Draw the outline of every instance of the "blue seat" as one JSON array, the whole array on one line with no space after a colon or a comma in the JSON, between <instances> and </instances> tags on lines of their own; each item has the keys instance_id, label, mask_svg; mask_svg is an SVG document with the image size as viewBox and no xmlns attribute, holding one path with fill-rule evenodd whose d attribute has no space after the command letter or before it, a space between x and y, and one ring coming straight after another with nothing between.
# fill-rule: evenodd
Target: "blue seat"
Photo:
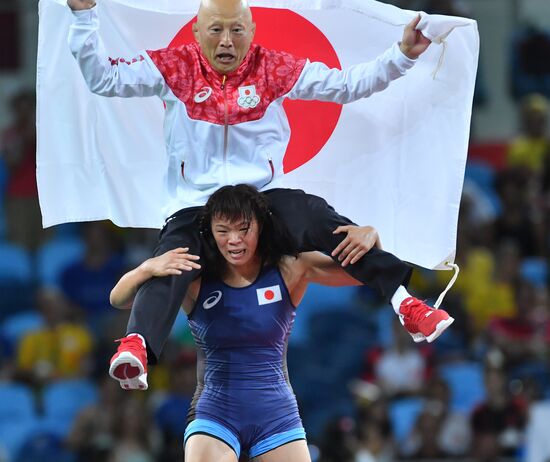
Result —
<instances>
[{"instance_id":1,"label":"blue seat","mask_svg":"<svg viewBox=\"0 0 550 462\"><path fill-rule=\"evenodd\" d=\"M74 456L64 448L63 439L58 435L37 429L36 431L30 432L24 440L20 447L17 455L14 459L15 462L73 462Z\"/></svg>"},{"instance_id":2,"label":"blue seat","mask_svg":"<svg viewBox=\"0 0 550 462\"><path fill-rule=\"evenodd\" d=\"M345 417L352 418L355 413L355 407L353 401L348 397L338 397L338 394L332 394L324 401L322 406L317 405L304 413L303 423L308 435L308 439L315 441L320 441L323 437L327 427L332 421L341 419Z\"/></svg>"},{"instance_id":3,"label":"blue seat","mask_svg":"<svg viewBox=\"0 0 550 462\"><path fill-rule=\"evenodd\" d=\"M310 355L310 363L317 359L325 368L324 374L333 375L337 378L344 379L350 379L360 374L364 364L364 353L367 348L372 347L375 341L375 325L363 313L356 311L329 310L314 314L310 320L309 341L316 353Z\"/></svg>"},{"instance_id":4,"label":"blue seat","mask_svg":"<svg viewBox=\"0 0 550 462\"><path fill-rule=\"evenodd\" d=\"M36 418L34 398L32 392L28 387L17 384L4 383L0 385L0 446L3 446L11 460L17 452L27 436L31 432L36 428Z\"/></svg>"},{"instance_id":5,"label":"blue seat","mask_svg":"<svg viewBox=\"0 0 550 462\"><path fill-rule=\"evenodd\" d=\"M32 279L32 266L30 254L23 248L3 241L0 245L0 280L10 282L14 281L21 282L30 282Z\"/></svg>"},{"instance_id":6,"label":"blue seat","mask_svg":"<svg viewBox=\"0 0 550 462\"><path fill-rule=\"evenodd\" d=\"M476 183L480 187L485 190L493 190L494 186L494 182L495 174L494 168L488 164L483 162L471 162L471 161L467 163L465 170L465 178L469 179Z\"/></svg>"},{"instance_id":7,"label":"blue seat","mask_svg":"<svg viewBox=\"0 0 550 462\"><path fill-rule=\"evenodd\" d=\"M7 184L8 176L8 170L4 160L0 152L0 239L4 238L6 234L6 223L4 205L4 201Z\"/></svg>"},{"instance_id":8,"label":"blue seat","mask_svg":"<svg viewBox=\"0 0 550 462\"><path fill-rule=\"evenodd\" d=\"M540 389L543 396L547 397L550 393L550 371L544 361L528 361L516 366L510 370L509 375L510 380L515 379L523 380L524 381L529 380L535 383Z\"/></svg>"},{"instance_id":9,"label":"blue seat","mask_svg":"<svg viewBox=\"0 0 550 462\"><path fill-rule=\"evenodd\" d=\"M495 189L495 171L494 167L487 163L479 161L470 161L466 163L465 174L465 183L470 181L476 185L483 193L494 209L495 213L500 214L502 209L502 206L500 198Z\"/></svg>"},{"instance_id":10,"label":"blue seat","mask_svg":"<svg viewBox=\"0 0 550 462\"><path fill-rule=\"evenodd\" d=\"M416 422L424 407L424 400L421 398L405 398L390 402L388 410L394 436L398 443L403 442L414 428Z\"/></svg>"},{"instance_id":11,"label":"blue seat","mask_svg":"<svg viewBox=\"0 0 550 462\"><path fill-rule=\"evenodd\" d=\"M529 282L535 286L540 288L545 287L547 283L549 278L548 265L546 261L542 258L525 258L521 263L520 267L520 271L521 277Z\"/></svg>"},{"instance_id":12,"label":"blue seat","mask_svg":"<svg viewBox=\"0 0 550 462\"><path fill-rule=\"evenodd\" d=\"M41 285L59 287L60 279L63 270L69 265L79 260L84 255L84 244L79 238L60 236L45 243L38 249L37 256L38 279Z\"/></svg>"},{"instance_id":13,"label":"blue seat","mask_svg":"<svg viewBox=\"0 0 550 462\"><path fill-rule=\"evenodd\" d=\"M5 423L9 423L12 421L19 421L29 419L33 419L35 416L35 407L34 398L31 389L23 385L7 383L0 383L0 424Z\"/></svg>"},{"instance_id":14,"label":"blue seat","mask_svg":"<svg viewBox=\"0 0 550 462\"><path fill-rule=\"evenodd\" d=\"M376 343L384 348L390 348L394 342L394 334L392 324L396 315L394 311L391 307L385 305L377 308L375 313L376 331L375 335Z\"/></svg>"},{"instance_id":15,"label":"blue seat","mask_svg":"<svg viewBox=\"0 0 550 462\"><path fill-rule=\"evenodd\" d=\"M485 399L486 393L483 369L480 364L471 362L463 362L461 363L452 363L441 367L439 371L441 377L448 383L451 393L451 400L450 405L453 410L469 414L475 406Z\"/></svg>"},{"instance_id":16,"label":"blue seat","mask_svg":"<svg viewBox=\"0 0 550 462\"><path fill-rule=\"evenodd\" d=\"M24 335L30 331L35 330L43 326L44 322L42 317L38 312L27 310L12 315L3 322L0 326L0 336L6 348L8 354L12 354L16 351L18 342Z\"/></svg>"},{"instance_id":17,"label":"blue seat","mask_svg":"<svg viewBox=\"0 0 550 462\"><path fill-rule=\"evenodd\" d=\"M297 310L297 314L290 339L290 342L296 344L306 342L309 337L309 321L311 316L322 311L333 310L344 311L351 310L356 305L358 294L358 287L329 287L316 284L310 284L303 299L300 304Z\"/></svg>"},{"instance_id":18,"label":"blue seat","mask_svg":"<svg viewBox=\"0 0 550 462\"><path fill-rule=\"evenodd\" d=\"M31 305L33 294L33 269L30 255L24 248L5 242L0 243L0 292L2 295L0 298L0 320L4 319L11 314Z\"/></svg>"},{"instance_id":19,"label":"blue seat","mask_svg":"<svg viewBox=\"0 0 550 462\"><path fill-rule=\"evenodd\" d=\"M62 380L48 385L44 390L43 396L44 418L44 425L60 436L66 436L71 427L76 416L82 409L96 402L98 394L96 385L90 381L82 379L76 379L74 380Z\"/></svg>"},{"instance_id":20,"label":"blue seat","mask_svg":"<svg viewBox=\"0 0 550 462\"><path fill-rule=\"evenodd\" d=\"M8 461L14 461L25 442L37 429L37 420L33 419L29 420L25 420L9 423L0 424L0 448L4 449L6 453Z\"/></svg>"},{"instance_id":21,"label":"blue seat","mask_svg":"<svg viewBox=\"0 0 550 462\"><path fill-rule=\"evenodd\" d=\"M357 335L368 339L376 329L374 323L370 321L366 315L358 311L334 309L328 309L330 310L313 313L310 318L309 331L309 338L314 342L319 340L330 341L331 338L340 340Z\"/></svg>"}]
</instances>

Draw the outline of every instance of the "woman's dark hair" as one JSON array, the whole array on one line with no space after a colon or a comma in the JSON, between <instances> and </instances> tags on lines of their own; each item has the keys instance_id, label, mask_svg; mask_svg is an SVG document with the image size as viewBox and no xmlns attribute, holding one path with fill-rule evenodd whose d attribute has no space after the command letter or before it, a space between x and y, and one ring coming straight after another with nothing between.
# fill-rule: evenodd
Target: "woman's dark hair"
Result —
<instances>
[{"instance_id":1,"label":"woman's dark hair","mask_svg":"<svg viewBox=\"0 0 550 462\"><path fill-rule=\"evenodd\" d=\"M225 186L216 191L208 200L201 215L200 230L204 249L202 253L205 260L203 267L204 275L212 277L221 277L226 267L226 261L219 251L211 230L212 219L220 217L232 221L243 220L248 222L255 218L257 220L260 232L257 251L264 265L277 265L284 255L297 255L296 246L285 225L278 220L270 211L268 202L265 196L252 186L243 184L233 186Z\"/></svg>"}]
</instances>

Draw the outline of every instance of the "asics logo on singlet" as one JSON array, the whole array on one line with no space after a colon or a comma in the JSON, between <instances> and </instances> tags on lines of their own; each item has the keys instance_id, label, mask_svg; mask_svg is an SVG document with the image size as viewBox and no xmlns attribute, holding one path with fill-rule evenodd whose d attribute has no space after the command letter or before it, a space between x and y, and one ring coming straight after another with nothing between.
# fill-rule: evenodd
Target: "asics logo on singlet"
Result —
<instances>
[{"instance_id":1,"label":"asics logo on singlet","mask_svg":"<svg viewBox=\"0 0 550 462\"><path fill-rule=\"evenodd\" d=\"M212 93L212 89L209 87L203 87L194 97L194 101L197 103L201 103L205 101L210 97Z\"/></svg>"},{"instance_id":2,"label":"asics logo on singlet","mask_svg":"<svg viewBox=\"0 0 550 462\"><path fill-rule=\"evenodd\" d=\"M213 307L219 302L222 297L222 292L218 290L212 293L203 303L203 308L206 310L210 309Z\"/></svg>"}]
</instances>

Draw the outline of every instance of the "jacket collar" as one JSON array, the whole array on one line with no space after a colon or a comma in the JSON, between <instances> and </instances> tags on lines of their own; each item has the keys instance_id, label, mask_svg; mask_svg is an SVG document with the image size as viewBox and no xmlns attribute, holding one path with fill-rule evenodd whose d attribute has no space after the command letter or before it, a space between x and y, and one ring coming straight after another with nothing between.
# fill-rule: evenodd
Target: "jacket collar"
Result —
<instances>
[{"instance_id":1,"label":"jacket collar","mask_svg":"<svg viewBox=\"0 0 550 462\"><path fill-rule=\"evenodd\" d=\"M252 44L248 52L243 61L237 69L227 74L224 74L219 72L213 68L207 59L203 54L198 43L194 41L194 46L198 54L203 75L207 78L208 81L222 83L224 76L226 76L226 84L230 84L234 87L238 86L246 79L253 69L255 58L260 46L256 44Z\"/></svg>"}]
</instances>

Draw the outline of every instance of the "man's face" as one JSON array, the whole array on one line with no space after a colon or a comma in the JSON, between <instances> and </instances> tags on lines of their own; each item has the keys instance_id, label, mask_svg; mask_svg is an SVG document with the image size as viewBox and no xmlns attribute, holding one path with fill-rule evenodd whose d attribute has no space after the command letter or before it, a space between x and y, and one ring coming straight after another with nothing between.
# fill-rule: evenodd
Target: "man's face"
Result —
<instances>
[{"instance_id":1,"label":"man's face","mask_svg":"<svg viewBox=\"0 0 550 462\"><path fill-rule=\"evenodd\" d=\"M244 59L249 49L255 33L255 25L252 21L250 9L239 0L212 0L203 2L197 17L197 22L193 24L193 33L200 46L203 53L214 69L221 73L226 74L236 70Z\"/></svg>"}]
</instances>

